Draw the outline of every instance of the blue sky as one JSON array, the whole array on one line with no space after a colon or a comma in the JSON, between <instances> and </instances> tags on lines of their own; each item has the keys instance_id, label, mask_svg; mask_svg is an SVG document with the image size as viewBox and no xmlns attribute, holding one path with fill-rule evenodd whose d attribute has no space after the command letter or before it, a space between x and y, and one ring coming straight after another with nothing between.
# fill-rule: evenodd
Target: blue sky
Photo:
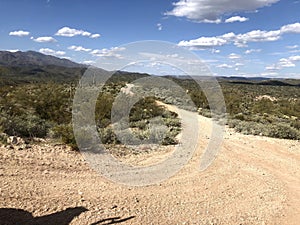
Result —
<instances>
[{"instance_id":1,"label":"blue sky","mask_svg":"<svg viewBox=\"0 0 300 225\"><path fill-rule=\"evenodd\" d=\"M76 0L0 0L1 13L0 18L0 49L13 51L18 50L24 51L33 50L83 63L91 63L105 57L120 57L124 48L118 46L137 41L150 40L167 41L191 50L199 56L209 67L213 74L229 76L250 76L281 77L300 78L300 0L294 0L163 0L88 0L84 1Z\"/></svg>"}]
</instances>

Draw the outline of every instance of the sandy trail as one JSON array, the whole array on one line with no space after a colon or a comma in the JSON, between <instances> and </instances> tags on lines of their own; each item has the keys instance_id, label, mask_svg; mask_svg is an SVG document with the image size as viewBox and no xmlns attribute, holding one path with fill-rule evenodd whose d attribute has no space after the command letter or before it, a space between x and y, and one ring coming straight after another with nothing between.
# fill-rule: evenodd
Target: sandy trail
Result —
<instances>
[{"instance_id":1,"label":"sandy trail","mask_svg":"<svg viewBox=\"0 0 300 225\"><path fill-rule=\"evenodd\" d=\"M130 187L111 182L90 169L80 154L71 151L65 146L46 143L35 145L26 150L18 151L0 148L0 208L13 208L26 210L35 217L52 214L63 221L62 217L53 213L59 212L71 207L83 207L88 210L75 217L70 224L111 224L115 223L126 224L276 224L300 224L300 148L299 141L284 140L255 136L247 136L233 132L227 128L221 150L213 163L206 171L198 172L200 158L209 140L211 129L211 119L199 116L199 125L201 129L198 148L190 162L185 166L174 176L162 183L143 187ZM166 151L137 155L125 159L132 162L150 162L149 157L161 159L161 155L166 155ZM1 221L0 224L9 224Z\"/></svg>"}]
</instances>

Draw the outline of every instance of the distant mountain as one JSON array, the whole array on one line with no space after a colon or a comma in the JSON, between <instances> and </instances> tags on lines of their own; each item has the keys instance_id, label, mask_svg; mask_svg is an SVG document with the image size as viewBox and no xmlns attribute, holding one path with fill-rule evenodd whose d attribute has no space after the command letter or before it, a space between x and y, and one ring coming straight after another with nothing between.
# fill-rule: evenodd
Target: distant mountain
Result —
<instances>
[{"instance_id":1,"label":"distant mountain","mask_svg":"<svg viewBox=\"0 0 300 225\"><path fill-rule=\"evenodd\" d=\"M14 53L6 51L0 51L0 86L26 83L47 82L51 81L56 82L77 82L82 76L85 72L88 67L88 65L79 64L66 59L63 59L48 55L45 55L37 52L31 51L23 52L19 51ZM121 71L115 71L114 75L111 77L110 81L122 82L130 82L142 77L148 76L148 74L133 73L129 72ZM105 71L101 70L99 67L99 71Z\"/></svg>"},{"instance_id":2,"label":"distant mountain","mask_svg":"<svg viewBox=\"0 0 300 225\"><path fill-rule=\"evenodd\" d=\"M0 51L0 66L17 67L30 66L34 66L38 67L43 66L55 66L71 68L79 68L86 67L86 65L79 64L71 61L67 59L64 59L49 55L45 55L41 53L33 51L21 52L22 51L14 52L4 51Z\"/></svg>"},{"instance_id":3,"label":"distant mountain","mask_svg":"<svg viewBox=\"0 0 300 225\"><path fill-rule=\"evenodd\" d=\"M37 52L31 51L23 52L19 51L14 53L6 51L0 51L0 86L7 85L7 84L11 85L15 84L33 82L46 82L50 81L59 82L73 82L79 79L83 74L88 66L86 65L76 63L71 61L67 59L62 59L54 56L46 55Z\"/></svg>"}]
</instances>

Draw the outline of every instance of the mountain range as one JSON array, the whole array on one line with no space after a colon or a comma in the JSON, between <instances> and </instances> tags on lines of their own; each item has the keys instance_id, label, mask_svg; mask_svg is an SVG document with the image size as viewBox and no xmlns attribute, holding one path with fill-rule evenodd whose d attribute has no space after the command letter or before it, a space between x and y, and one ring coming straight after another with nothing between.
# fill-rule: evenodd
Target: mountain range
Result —
<instances>
[{"instance_id":1,"label":"mountain range","mask_svg":"<svg viewBox=\"0 0 300 225\"><path fill-rule=\"evenodd\" d=\"M22 52L20 51L14 52L4 51L0 51L0 66L18 67L25 66L55 66L71 68L79 68L86 67L86 65L76 63L71 61L67 59L60 58L53 56L49 55L45 55L41 53L33 51Z\"/></svg>"},{"instance_id":2,"label":"mountain range","mask_svg":"<svg viewBox=\"0 0 300 225\"><path fill-rule=\"evenodd\" d=\"M23 52L19 51L15 52L4 51L0 51L0 85L37 82L46 82L50 81L59 82L75 82L79 80L88 67L88 65L80 64L67 59L61 58L32 51ZM300 80L288 79L273 79L261 77L257 78L237 77L217 77L218 82L227 82L245 84L263 85L282 86L300 86ZM149 74L131 73L123 71L117 71L114 75L114 79L120 81L125 81L129 82L148 75ZM187 76L180 76L176 79L189 79Z\"/></svg>"},{"instance_id":3,"label":"mountain range","mask_svg":"<svg viewBox=\"0 0 300 225\"><path fill-rule=\"evenodd\" d=\"M4 85L11 84L39 82L51 81L58 82L72 82L79 79L82 75L88 66L70 61L71 60L59 58L54 56L48 55L33 51L22 52L20 51L16 52L0 51L0 85Z\"/></svg>"}]
</instances>

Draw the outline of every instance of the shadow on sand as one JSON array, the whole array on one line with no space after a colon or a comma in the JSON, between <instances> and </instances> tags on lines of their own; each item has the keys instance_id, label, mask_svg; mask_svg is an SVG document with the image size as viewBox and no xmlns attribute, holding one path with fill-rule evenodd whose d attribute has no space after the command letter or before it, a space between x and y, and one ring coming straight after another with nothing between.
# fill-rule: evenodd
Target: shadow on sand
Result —
<instances>
[{"instance_id":1,"label":"shadow on sand","mask_svg":"<svg viewBox=\"0 0 300 225\"><path fill-rule=\"evenodd\" d=\"M83 207L76 207L74 208L69 208L65 210L48 215L39 217L33 217L31 213L21 209L7 208L0 208L0 225L68 225L74 218L78 216L82 213L89 210ZM90 225L105 225L112 224L121 223L135 217L133 216L126 218L122 219L119 217L110 218L101 220Z\"/></svg>"}]
</instances>

